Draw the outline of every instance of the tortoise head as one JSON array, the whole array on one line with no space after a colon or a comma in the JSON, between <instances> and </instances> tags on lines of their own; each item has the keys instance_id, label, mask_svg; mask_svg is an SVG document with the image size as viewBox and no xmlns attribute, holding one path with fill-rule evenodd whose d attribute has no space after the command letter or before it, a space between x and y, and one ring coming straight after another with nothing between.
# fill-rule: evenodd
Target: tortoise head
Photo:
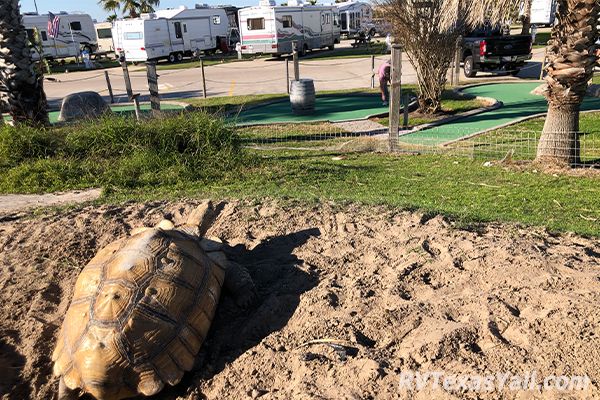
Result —
<instances>
[{"instance_id":1,"label":"tortoise head","mask_svg":"<svg viewBox=\"0 0 600 400\"><path fill-rule=\"evenodd\" d=\"M220 203L215 207L210 199L203 202L192 211L185 222L181 225L175 226L173 222L168 219L164 219L157 224L154 228L164 230L178 229L194 236L200 237L204 236L224 207L224 203ZM137 234L153 228L149 227L141 227L132 230L131 235Z\"/></svg>"}]
</instances>

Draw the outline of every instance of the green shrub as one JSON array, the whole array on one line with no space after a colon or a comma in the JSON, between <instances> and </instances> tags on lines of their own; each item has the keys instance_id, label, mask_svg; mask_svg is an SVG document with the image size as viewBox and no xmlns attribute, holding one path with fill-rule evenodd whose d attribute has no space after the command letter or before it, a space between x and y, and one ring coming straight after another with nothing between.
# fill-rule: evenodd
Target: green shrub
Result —
<instances>
[{"instance_id":1,"label":"green shrub","mask_svg":"<svg viewBox=\"0 0 600 400\"><path fill-rule=\"evenodd\" d=\"M108 185L131 188L153 185L167 185L218 178L238 170L245 162L246 158L235 130L223 120L209 114L199 112L146 120L139 122L132 118L110 116L99 120L54 129L14 128L3 128L0 138L0 171L4 175L0 182L0 190L5 191L33 192L87 186L101 186Z\"/></svg>"}]
</instances>

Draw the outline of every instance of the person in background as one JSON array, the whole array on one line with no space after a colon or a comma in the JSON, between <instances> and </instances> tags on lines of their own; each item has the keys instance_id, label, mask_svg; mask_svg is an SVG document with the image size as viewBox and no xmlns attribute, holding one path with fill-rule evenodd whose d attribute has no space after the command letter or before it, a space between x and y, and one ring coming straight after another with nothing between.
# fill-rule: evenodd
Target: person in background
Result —
<instances>
[{"instance_id":1,"label":"person in background","mask_svg":"<svg viewBox=\"0 0 600 400\"><path fill-rule=\"evenodd\" d=\"M389 103L389 94L388 85L390 81L391 73L391 65L389 59L379 67L378 73L382 103L383 106L387 106Z\"/></svg>"}]
</instances>

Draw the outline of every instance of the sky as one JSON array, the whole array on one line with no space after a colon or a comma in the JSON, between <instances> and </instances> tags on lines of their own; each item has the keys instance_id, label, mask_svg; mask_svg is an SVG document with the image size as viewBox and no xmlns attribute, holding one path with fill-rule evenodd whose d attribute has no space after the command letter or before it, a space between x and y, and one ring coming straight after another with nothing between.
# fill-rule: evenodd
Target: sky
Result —
<instances>
[{"instance_id":1,"label":"sky","mask_svg":"<svg viewBox=\"0 0 600 400\"><path fill-rule=\"evenodd\" d=\"M70 12L74 11L83 12L91 15L91 17L99 22L105 20L109 13L102 10L95 0L81 0L77 1L69 0L36 0L39 13L44 14L50 11L54 13L61 11L65 11ZM258 4L258 0L165 0L161 0L159 9L172 8L182 5L192 8L198 3L205 3L213 6L217 5L228 4L237 6ZM20 0L22 14L23 12L35 12L34 0Z\"/></svg>"}]
</instances>

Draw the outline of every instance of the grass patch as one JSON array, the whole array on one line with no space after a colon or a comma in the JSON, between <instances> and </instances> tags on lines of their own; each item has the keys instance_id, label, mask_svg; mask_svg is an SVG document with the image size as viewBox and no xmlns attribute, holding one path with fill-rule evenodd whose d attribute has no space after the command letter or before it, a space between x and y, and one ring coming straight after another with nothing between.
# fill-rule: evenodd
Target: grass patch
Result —
<instances>
[{"instance_id":1,"label":"grass patch","mask_svg":"<svg viewBox=\"0 0 600 400\"><path fill-rule=\"evenodd\" d=\"M384 55L390 54L388 53L387 46L383 40L373 40L369 46L351 47L337 48L332 51L326 50L318 50L311 52L309 52L305 59L319 59L323 60L328 59L361 58L365 58L373 56Z\"/></svg>"},{"instance_id":2,"label":"grass patch","mask_svg":"<svg viewBox=\"0 0 600 400\"><path fill-rule=\"evenodd\" d=\"M260 199L265 197L298 200L317 203L322 201L355 202L369 205L385 205L405 209L444 214L458 221L463 225L494 221L511 222L527 225L546 226L552 230L571 231L588 235L600 236L600 209L596 206L600 190L598 178L545 175L531 170L513 171L498 167L483 167L481 161L445 156L401 156L366 153L352 153L333 159L341 153L306 151L280 151L257 152L260 162L249 168L244 174L231 179L212 182L207 185L193 184L175 191L167 187L157 188L146 191L114 193L109 201L119 201L134 198L141 200L160 198L201 197L205 196Z\"/></svg>"},{"instance_id":3,"label":"grass patch","mask_svg":"<svg viewBox=\"0 0 600 400\"><path fill-rule=\"evenodd\" d=\"M39 129L5 126L0 129L0 192L14 192L29 193L72 189L96 186L130 188L164 185L175 186L192 181L203 181L221 178L227 174L234 173L247 161L238 135L225 121L205 113L198 112L137 122L134 118L110 117L86 123L85 130L80 126L66 126L58 128Z\"/></svg>"}]
</instances>

